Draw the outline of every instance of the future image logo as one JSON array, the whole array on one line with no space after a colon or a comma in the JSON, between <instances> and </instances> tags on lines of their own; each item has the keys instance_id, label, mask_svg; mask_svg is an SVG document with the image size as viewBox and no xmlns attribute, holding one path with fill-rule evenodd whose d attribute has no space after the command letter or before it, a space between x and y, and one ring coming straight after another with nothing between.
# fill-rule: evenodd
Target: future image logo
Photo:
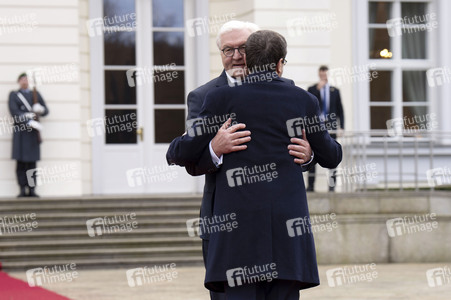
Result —
<instances>
[{"instance_id":1,"label":"future image logo","mask_svg":"<svg viewBox=\"0 0 451 300\"><path fill-rule=\"evenodd\" d=\"M230 14L226 14L219 16L215 15L210 17L202 17L194 18L186 20L185 26L187 30L187 32L190 37L194 37L212 33L217 33L223 24L234 19L236 15L234 12Z\"/></svg>"},{"instance_id":2,"label":"future image logo","mask_svg":"<svg viewBox=\"0 0 451 300\"><path fill-rule=\"evenodd\" d=\"M450 168L446 167L440 167L438 168L430 169L426 171L427 181L428 179L428 185L431 187L435 187L445 185L451 185L451 172Z\"/></svg>"},{"instance_id":3,"label":"future image logo","mask_svg":"<svg viewBox=\"0 0 451 300\"><path fill-rule=\"evenodd\" d=\"M433 68L426 71L427 82L428 82L429 87L438 87L451 82L451 69L448 67L440 67L436 68Z\"/></svg>"},{"instance_id":4,"label":"future image logo","mask_svg":"<svg viewBox=\"0 0 451 300\"><path fill-rule=\"evenodd\" d=\"M438 228L438 223L436 220L437 218L435 213L431 213L429 214L419 215L399 217L390 219L386 221L386 225L388 234L392 239L399 236L406 235L423 232L430 232Z\"/></svg>"},{"instance_id":5,"label":"future image logo","mask_svg":"<svg viewBox=\"0 0 451 300\"><path fill-rule=\"evenodd\" d=\"M429 288L430 287L438 287L451 284L451 270L449 266L443 266L445 267L441 267L427 270L426 275Z\"/></svg>"},{"instance_id":6,"label":"future image logo","mask_svg":"<svg viewBox=\"0 0 451 300\"><path fill-rule=\"evenodd\" d=\"M327 280L329 287L336 287L349 285L354 284L360 282L371 282L378 278L378 273L376 269L376 263L361 265L347 266L330 269L327 270L326 273Z\"/></svg>"},{"instance_id":7,"label":"future image logo","mask_svg":"<svg viewBox=\"0 0 451 300\"><path fill-rule=\"evenodd\" d=\"M338 228L337 217L335 213L330 214L306 216L287 220L286 223L287 230L290 237L294 237L301 236L305 234L310 234L318 232L330 232L333 230Z\"/></svg>"},{"instance_id":8,"label":"future image logo","mask_svg":"<svg viewBox=\"0 0 451 300\"><path fill-rule=\"evenodd\" d=\"M178 277L178 271L176 270L176 266L175 262L170 264L160 265L155 265L151 267L146 266L127 270L126 273L127 282L129 287L133 288L151 284L153 283L169 281L170 282Z\"/></svg>"},{"instance_id":9,"label":"future image logo","mask_svg":"<svg viewBox=\"0 0 451 300\"><path fill-rule=\"evenodd\" d=\"M138 228L138 223L136 213L128 213L121 215L107 216L90 219L86 221L86 225L88 234L91 237L101 236L105 234L111 234L121 232L130 232Z\"/></svg>"},{"instance_id":10,"label":"future image logo","mask_svg":"<svg viewBox=\"0 0 451 300\"><path fill-rule=\"evenodd\" d=\"M276 163L267 163L269 164L256 165L249 167L248 166L230 169L226 171L227 180L230 187L238 187L247 184L262 182L272 182L273 180L278 178L278 173L276 170Z\"/></svg>"},{"instance_id":11,"label":"future image logo","mask_svg":"<svg viewBox=\"0 0 451 300\"><path fill-rule=\"evenodd\" d=\"M76 269L76 263L69 263L71 264L59 265L55 265L50 267L46 266L27 270L26 273L27 280L30 287L34 287L53 284L63 282L71 282L75 279L79 277L78 271Z\"/></svg>"},{"instance_id":12,"label":"future image logo","mask_svg":"<svg viewBox=\"0 0 451 300\"><path fill-rule=\"evenodd\" d=\"M251 267L246 266L227 270L226 273L227 280L229 287L233 287L240 286L246 284L254 283L263 281L270 282L273 280L278 278L278 272L276 267L276 263L269 263L262 265L255 265Z\"/></svg>"}]
</instances>

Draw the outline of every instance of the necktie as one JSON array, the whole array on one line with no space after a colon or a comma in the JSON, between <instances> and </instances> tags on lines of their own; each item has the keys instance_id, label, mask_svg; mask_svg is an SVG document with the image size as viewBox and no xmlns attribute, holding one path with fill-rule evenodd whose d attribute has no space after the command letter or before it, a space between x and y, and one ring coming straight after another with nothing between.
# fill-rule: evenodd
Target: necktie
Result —
<instances>
[{"instance_id":1,"label":"necktie","mask_svg":"<svg viewBox=\"0 0 451 300\"><path fill-rule=\"evenodd\" d=\"M327 114L327 95L326 86L324 86L321 91L322 91L322 95L321 95L323 107L323 114L325 118Z\"/></svg>"}]
</instances>

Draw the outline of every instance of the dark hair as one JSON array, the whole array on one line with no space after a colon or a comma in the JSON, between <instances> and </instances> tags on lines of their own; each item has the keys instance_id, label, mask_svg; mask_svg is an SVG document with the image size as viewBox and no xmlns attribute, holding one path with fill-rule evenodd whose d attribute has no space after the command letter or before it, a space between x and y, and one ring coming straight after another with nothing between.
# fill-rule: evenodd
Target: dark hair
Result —
<instances>
[{"instance_id":1,"label":"dark hair","mask_svg":"<svg viewBox=\"0 0 451 300\"><path fill-rule=\"evenodd\" d=\"M27 77L27 74L25 73L21 73L18 77L17 81L21 81L19 80L23 77Z\"/></svg>"},{"instance_id":2,"label":"dark hair","mask_svg":"<svg viewBox=\"0 0 451 300\"><path fill-rule=\"evenodd\" d=\"M328 71L329 69L326 65L322 65L319 67L319 71Z\"/></svg>"},{"instance_id":3,"label":"dark hair","mask_svg":"<svg viewBox=\"0 0 451 300\"><path fill-rule=\"evenodd\" d=\"M276 66L280 59L285 59L287 52L287 44L285 38L280 34L274 31L268 30L259 30L250 35L245 45L246 47L246 63L248 70L252 73L259 68L269 71L276 71Z\"/></svg>"}]
</instances>

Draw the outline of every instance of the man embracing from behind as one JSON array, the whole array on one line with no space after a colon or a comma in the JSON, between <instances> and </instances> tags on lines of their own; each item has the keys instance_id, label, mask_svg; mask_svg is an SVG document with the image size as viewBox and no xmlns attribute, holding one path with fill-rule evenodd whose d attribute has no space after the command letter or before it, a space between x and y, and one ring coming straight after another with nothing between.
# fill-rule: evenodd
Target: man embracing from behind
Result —
<instances>
[{"instance_id":1,"label":"man embracing from behind","mask_svg":"<svg viewBox=\"0 0 451 300\"><path fill-rule=\"evenodd\" d=\"M225 293L226 300L299 300L299 290L319 285L315 248L311 227L302 170L286 150L292 137L301 137L303 128L306 132L308 141L315 155L315 160L323 167L334 168L342 161L342 147L330 136L321 120L318 100L308 92L287 82L281 78L286 61L287 45L284 37L274 31L262 30L250 35L245 45L245 59L249 74L240 85L219 87L207 93L200 117L213 120L216 116L232 115L253 134L245 150L224 154L222 167L216 173L216 190L214 198L213 216L217 217L233 215L237 225L232 231L217 230L208 224L202 224L202 230L210 232L206 270L205 286L212 291ZM195 136L185 135L179 140L178 156L185 161L196 161L212 139L212 133Z\"/></svg>"}]
</instances>

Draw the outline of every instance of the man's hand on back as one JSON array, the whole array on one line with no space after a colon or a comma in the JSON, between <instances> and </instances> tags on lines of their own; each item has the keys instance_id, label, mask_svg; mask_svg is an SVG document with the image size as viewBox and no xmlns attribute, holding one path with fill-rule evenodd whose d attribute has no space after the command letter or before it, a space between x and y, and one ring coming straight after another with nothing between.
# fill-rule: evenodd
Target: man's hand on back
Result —
<instances>
[{"instance_id":1,"label":"man's hand on back","mask_svg":"<svg viewBox=\"0 0 451 300\"><path fill-rule=\"evenodd\" d=\"M230 117L221 127L211 142L211 146L213 150L218 158L225 154L238 151L245 150L248 146L242 144L249 142L251 139L250 134L252 133L248 130L244 131L237 131L243 129L247 126L241 123L230 126L232 121Z\"/></svg>"},{"instance_id":2,"label":"man's hand on back","mask_svg":"<svg viewBox=\"0 0 451 300\"><path fill-rule=\"evenodd\" d=\"M304 164L309 162L311 158L312 154L312 150L308 141L306 137L305 129L302 130L303 135L303 139L295 138L291 138L290 142L294 143L288 146L289 152L289 154L295 157L294 162L298 164Z\"/></svg>"}]
</instances>

